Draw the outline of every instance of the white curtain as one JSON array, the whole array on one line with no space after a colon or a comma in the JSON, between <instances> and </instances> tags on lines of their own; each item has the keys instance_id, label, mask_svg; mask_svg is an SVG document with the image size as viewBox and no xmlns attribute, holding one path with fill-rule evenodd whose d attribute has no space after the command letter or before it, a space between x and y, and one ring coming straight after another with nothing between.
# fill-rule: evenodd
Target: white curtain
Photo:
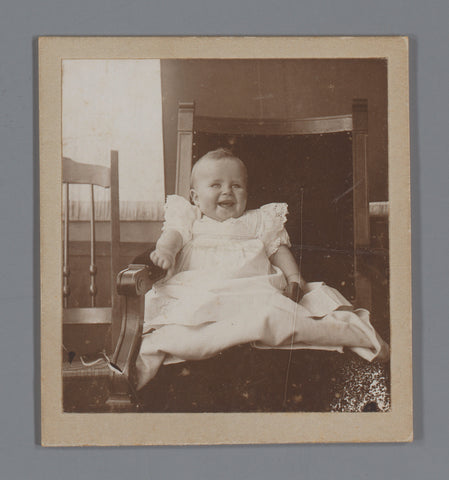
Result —
<instances>
[{"instance_id":1,"label":"white curtain","mask_svg":"<svg viewBox=\"0 0 449 480\"><path fill-rule=\"evenodd\" d=\"M63 155L75 161L109 166L110 162L110 150L119 151L120 220L159 220L163 217L164 189L164 176L160 61L156 59L136 60L63 60L62 109L62 129ZM70 215L73 220L89 220L89 187L70 185ZM109 212L108 192L96 187L95 193L97 202L96 213L98 219L108 219Z\"/></svg>"}]
</instances>

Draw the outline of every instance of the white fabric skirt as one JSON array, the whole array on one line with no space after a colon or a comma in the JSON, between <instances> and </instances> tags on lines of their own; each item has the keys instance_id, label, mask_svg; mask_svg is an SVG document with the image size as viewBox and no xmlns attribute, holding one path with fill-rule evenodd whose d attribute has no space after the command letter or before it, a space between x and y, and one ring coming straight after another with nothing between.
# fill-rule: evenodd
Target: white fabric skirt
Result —
<instances>
[{"instance_id":1,"label":"white fabric skirt","mask_svg":"<svg viewBox=\"0 0 449 480\"><path fill-rule=\"evenodd\" d=\"M376 333L369 320L369 311L355 308L336 290L322 283L310 283L310 290L298 304L284 296L278 289L273 275L225 280L221 277L195 272L182 272L154 288L146 297L144 333L137 361L137 389L141 388L153 378L162 364L209 358L228 348L245 343L250 343L259 348L302 349L315 349L341 351L346 346L370 362L381 349Z\"/></svg>"}]
</instances>

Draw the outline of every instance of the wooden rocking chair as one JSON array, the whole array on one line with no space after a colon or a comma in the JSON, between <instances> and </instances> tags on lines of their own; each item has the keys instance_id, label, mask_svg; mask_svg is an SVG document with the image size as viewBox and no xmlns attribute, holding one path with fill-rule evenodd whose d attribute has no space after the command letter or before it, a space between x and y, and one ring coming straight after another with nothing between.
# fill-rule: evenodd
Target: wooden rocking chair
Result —
<instances>
[{"instance_id":1,"label":"wooden rocking chair","mask_svg":"<svg viewBox=\"0 0 449 480\"><path fill-rule=\"evenodd\" d=\"M119 273L120 249L119 191L118 176L118 152L111 150L111 163L110 167L79 163L67 158L63 158L62 176L65 200L64 205L63 320L63 385L64 410L69 411L125 411L134 409L129 383L128 354L123 347L124 339L129 336L129 326L126 321L126 314L122 318L119 297L116 287L116 279ZM90 306L79 306L79 300L73 298L71 276L73 268L70 258L76 255L84 255L85 242L71 241L69 237L70 211L69 184L86 184L90 186L90 262L88 269L90 284L83 293L85 299L88 293L90 297ZM110 242L97 242L94 189L95 185L110 190ZM110 306L98 307L98 254L109 257L110 283ZM83 287L88 282L82 282ZM137 340L137 334L132 336Z\"/></svg>"}]
</instances>

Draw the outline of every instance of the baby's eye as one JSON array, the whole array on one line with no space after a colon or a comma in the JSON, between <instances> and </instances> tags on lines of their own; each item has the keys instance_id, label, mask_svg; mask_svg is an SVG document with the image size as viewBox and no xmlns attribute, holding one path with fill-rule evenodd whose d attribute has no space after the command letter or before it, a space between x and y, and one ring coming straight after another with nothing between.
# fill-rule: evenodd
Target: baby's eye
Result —
<instances>
[{"instance_id":1,"label":"baby's eye","mask_svg":"<svg viewBox=\"0 0 449 480\"><path fill-rule=\"evenodd\" d=\"M234 184L233 183L232 188L241 188L243 187L239 184Z\"/></svg>"},{"instance_id":2,"label":"baby's eye","mask_svg":"<svg viewBox=\"0 0 449 480\"><path fill-rule=\"evenodd\" d=\"M220 184L218 183L214 183L210 185L212 186L210 187L216 188L220 187Z\"/></svg>"}]
</instances>

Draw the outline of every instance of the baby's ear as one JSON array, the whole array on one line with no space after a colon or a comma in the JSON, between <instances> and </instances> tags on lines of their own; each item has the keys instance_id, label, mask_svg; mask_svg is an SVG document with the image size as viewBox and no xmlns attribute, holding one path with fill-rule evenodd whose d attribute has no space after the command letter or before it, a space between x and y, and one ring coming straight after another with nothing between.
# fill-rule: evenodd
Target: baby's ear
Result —
<instances>
[{"instance_id":1,"label":"baby's ear","mask_svg":"<svg viewBox=\"0 0 449 480\"><path fill-rule=\"evenodd\" d=\"M198 196L197 192L193 189L191 189L190 192L190 197L192 202L197 206L198 206Z\"/></svg>"}]
</instances>

